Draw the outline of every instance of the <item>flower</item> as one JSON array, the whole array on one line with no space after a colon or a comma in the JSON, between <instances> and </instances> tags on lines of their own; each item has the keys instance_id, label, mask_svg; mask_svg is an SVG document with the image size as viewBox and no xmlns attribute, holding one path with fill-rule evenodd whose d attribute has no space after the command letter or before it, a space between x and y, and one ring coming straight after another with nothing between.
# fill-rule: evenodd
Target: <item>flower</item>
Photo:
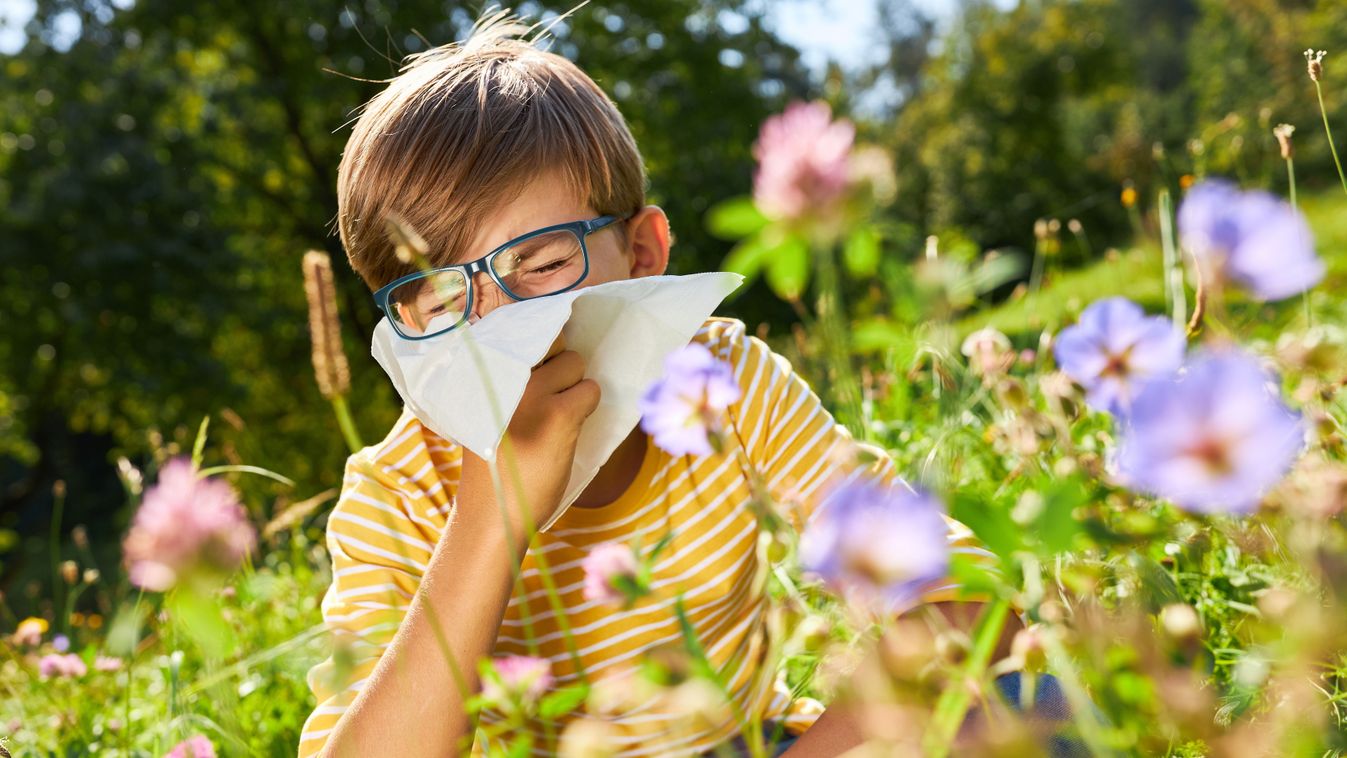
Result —
<instances>
[{"instance_id":1,"label":"flower","mask_svg":"<svg viewBox=\"0 0 1347 758\"><path fill-rule=\"evenodd\" d=\"M1122 297L1113 297L1094 302L1083 311L1077 324L1062 331L1054 346L1054 355L1062 371L1086 390L1086 400L1089 405L1117 416L1125 414L1138 385L1148 378L1171 373L1181 365L1185 348L1185 336L1164 317L1148 317L1138 305Z\"/></svg>"},{"instance_id":2,"label":"flower","mask_svg":"<svg viewBox=\"0 0 1347 758\"><path fill-rule=\"evenodd\" d=\"M1304 429L1300 416L1287 408L1272 388L1274 380L1252 357L1232 349L1198 354L1177 376L1147 384L1137 395L1119 441L1117 453L1118 470L1127 485L1172 500L1182 508L1199 513L1224 512L1242 515L1255 511L1264 492L1281 480L1304 447Z\"/></svg>"},{"instance_id":3,"label":"flower","mask_svg":"<svg viewBox=\"0 0 1347 758\"><path fill-rule=\"evenodd\" d=\"M830 208L842 197L850 181L850 154L855 134L854 125L845 120L833 120L828 103L818 101L810 103L795 102L789 105L782 114L766 119L752 151L759 164L754 179L754 198L761 211L769 218L795 219Z\"/></svg>"},{"instance_id":4,"label":"flower","mask_svg":"<svg viewBox=\"0 0 1347 758\"><path fill-rule=\"evenodd\" d=\"M45 678L59 677L64 678L83 677L87 672L87 667L82 659L76 654L49 654L42 657L39 661L39 676Z\"/></svg>"},{"instance_id":5,"label":"flower","mask_svg":"<svg viewBox=\"0 0 1347 758\"><path fill-rule=\"evenodd\" d=\"M1194 187L1186 196L1179 210L1178 223L1180 238L1204 272L1218 279L1229 279L1245 287L1257 298L1270 301L1281 300L1307 290L1322 279L1326 267L1315 254L1313 235L1304 217L1287 203L1267 192L1259 190L1241 191L1232 183L1222 180L1208 180Z\"/></svg>"},{"instance_id":6,"label":"flower","mask_svg":"<svg viewBox=\"0 0 1347 758\"><path fill-rule=\"evenodd\" d=\"M521 700L527 703L536 702L547 690L553 682L548 659L528 656L507 656L493 660L494 674L483 677L482 695L491 702L499 704Z\"/></svg>"},{"instance_id":7,"label":"flower","mask_svg":"<svg viewBox=\"0 0 1347 758\"><path fill-rule=\"evenodd\" d=\"M633 590L637 590L639 567L638 557L630 546L622 543L608 542L597 546L582 560L584 575L584 596L586 600L608 603L619 603L632 596Z\"/></svg>"},{"instance_id":8,"label":"flower","mask_svg":"<svg viewBox=\"0 0 1347 758\"><path fill-rule=\"evenodd\" d=\"M171 460L161 471L158 484L146 493L123 546L130 582L149 591L163 591L173 586L184 573L201 564L224 570L234 569L255 543L255 532L233 489L226 483L199 477L188 460L182 457Z\"/></svg>"},{"instance_id":9,"label":"flower","mask_svg":"<svg viewBox=\"0 0 1347 758\"><path fill-rule=\"evenodd\" d=\"M1292 158L1294 153L1292 139L1295 129L1294 125L1283 123L1274 127L1273 132L1279 144L1281 156L1284 160L1288 160Z\"/></svg>"},{"instance_id":10,"label":"flower","mask_svg":"<svg viewBox=\"0 0 1347 758\"><path fill-rule=\"evenodd\" d=\"M48 622L44 619L35 617L28 617L19 623L13 635L13 640L15 645L35 646L40 644L42 636L49 628Z\"/></svg>"},{"instance_id":11,"label":"flower","mask_svg":"<svg viewBox=\"0 0 1347 758\"><path fill-rule=\"evenodd\" d=\"M99 655L95 658L94 667L96 671L105 672L111 672L120 670L123 665L123 660L117 657Z\"/></svg>"},{"instance_id":12,"label":"flower","mask_svg":"<svg viewBox=\"0 0 1347 758\"><path fill-rule=\"evenodd\" d=\"M53 647L57 652L62 653L68 652L70 645L70 641L67 635L62 634L58 634L53 637L52 642Z\"/></svg>"},{"instance_id":13,"label":"flower","mask_svg":"<svg viewBox=\"0 0 1347 758\"><path fill-rule=\"evenodd\" d=\"M917 599L922 588L943 577L948 567L947 528L941 503L930 493L911 490L903 484L887 486L866 477L846 481L829 494L801 536L800 553L802 567L842 592L855 592L861 599L903 606Z\"/></svg>"},{"instance_id":14,"label":"flower","mask_svg":"<svg viewBox=\"0 0 1347 758\"><path fill-rule=\"evenodd\" d=\"M204 735L197 734L175 745L169 752L165 754L164 758L215 758L215 752L211 743Z\"/></svg>"},{"instance_id":15,"label":"flower","mask_svg":"<svg viewBox=\"0 0 1347 758\"><path fill-rule=\"evenodd\" d=\"M1308 73L1312 81L1317 82L1321 81L1323 72L1323 59L1327 55L1327 51L1316 51L1312 49L1308 49L1304 52L1307 62L1307 67Z\"/></svg>"},{"instance_id":16,"label":"flower","mask_svg":"<svg viewBox=\"0 0 1347 758\"><path fill-rule=\"evenodd\" d=\"M1008 370L1015 360L1011 342L1007 336L994 328L985 328L967 335L961 346L961 353L969 359L969 364L974 372L985 377L991 377Z\"/></svg>"},{"instance_id":17,"label":"flower","mask_svg":"<svg viewBox=\"0 0 1347 758\"><path fill-rule=\"evenodd\" d=\"M650 385L640 399L641 428L653 437L656 445L674 455L705 455L713 450L709 433L718 435L721 430L720 414L740 397L741 391L728 364L715 358L707 347L695 342L670 354L665 361L665 375Z\"/></svg>"}]
</instances>

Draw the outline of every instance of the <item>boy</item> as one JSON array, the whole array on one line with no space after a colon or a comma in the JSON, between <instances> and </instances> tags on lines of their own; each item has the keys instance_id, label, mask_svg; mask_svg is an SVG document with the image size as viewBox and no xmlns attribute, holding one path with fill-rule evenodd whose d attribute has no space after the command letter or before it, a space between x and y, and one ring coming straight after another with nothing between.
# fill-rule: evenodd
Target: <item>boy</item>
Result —
<instances>
[{"instance_id":1,"label":"boy","mask_svg":"<svg viewBox=\"0 0 1347 758\"><path fill-rule=\"evenodd\" d=\"M766 646L765 599L756 583L758 531L749 482L761 476L774 500L799 505L790 517L797 530L845 468L853 442L786 362L732 319L709 318L695 338L732 367L743 396L726 411L724 447L706 456L670 456L636 427L574 504L549 530L529 540L527 533L546 520L564 491L580 426L598 404L598 385L584 378L583 359L560 344L535 369L506 435L522 476L501 467L508 526L494 492L488 463L403 414L385 440L350 457L326 537L335 572L322 611L342 650L309 672L318 703L303 730L298 755L449 756L472 735L462 692L477 690L476 661L488 656L533 655L549 660L554 687L621 672L653 650L682 640L671 599L680 594L696 634L744 712L757 712L800 736L790 756L834 755L860 742L852 721L808 698L793 699L776 673L759 664ZM577 286L665 273L670 247L669 224L662 209L645 203L642 159L622 117L597 85L571 62L514 38L522 29L500 13L481 24L467 42L421 54L364 109L344 153L339 176L340 232L353 267L375 291L417 269L399 260L385 234L384 215L396 211L426 240L432 267L472 262L536 229L615 216L582 236L589 269ZM701 726L638 702L610 716L614 755L696 755L722 746L737 732L734 722ZM652 573L656 593L626 610L584 599L582 562L594 547L609 542L631 542L639 532L644 549L672 534ZM392 315L413 332L444 312L444 303L420 301L425 288L389 304ZM473 275L468 323L514 301L482 270ZM541 575L545 563L564 607L555 614ZM944 582L923 597L928 603L953 600L954 586ZM537 754L549 754L543 726L529 721ZM894 479L893 463L881 455L874 473ZM968 534L952 524L951 542L967 541ZM482 724L498 723L501 715L487 710Z\"/></svg>"}]
</instances>

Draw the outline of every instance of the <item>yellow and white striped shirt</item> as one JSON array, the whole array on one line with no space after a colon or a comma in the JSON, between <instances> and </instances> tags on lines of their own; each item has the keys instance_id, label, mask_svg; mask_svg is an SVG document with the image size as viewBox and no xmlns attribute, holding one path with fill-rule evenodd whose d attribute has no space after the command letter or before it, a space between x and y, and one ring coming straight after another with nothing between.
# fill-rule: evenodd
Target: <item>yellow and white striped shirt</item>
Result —
<instances>
[{"instance_id":1,"label":"yellow and white striped shirt","mask_svg":"<svg viewBox=\"0 0 1347 758\"><path fill-rule=\"evenodd\" d=\"M679 594L699 640L744 713L760 712L765 719L783 720L789 733L803 733L823 709L816 700L791 697L781 674L765 667L767 598L755 576L759 573L758 522L752 507L751 481L759 480L798 530L837 480L860 471L838 471L839 455L853 443L790 364L734 319L712 317L693 338L731 365L743 396L726 411L724 449L704 456L672 456L648 442L637 478L615 502L596 508L571 507L547 532L537 535L526 554L492 654L547 657L558 687L577 682L578 673L539 576L539 554L549 567L589 681L640 663L643 652L682 640L673 602ZM314 756L372 671L398 628L452 511L461 465L461 450L404 412L385 440L349 457L340 498L329 518L326 543L333 562L333 581L322 602L322 614L339 647L307 675L318 704L304 725L298 756ZM610 541L631 542L639 533L643 552L672 535L652 568L652 593L627 610L584 599L582 561L593 547ZM617 730L621 756L688 755L709 750L737 733L736 723L690 727L687 718L662 714L649 702L606 717ZM967 530L952 520L949 539L958 550L977 551ZM956 599L957 587L945 581L922 596L928 602ZM891 459L881 453L868 471L892 479L898 478ZM540 746L543 727L531 723L536 754L549 754ZM481 715L485 725L500 717L488 710ZM526 616L532 627L532 646L525 631Z\"/></svg>"}]
</instances>

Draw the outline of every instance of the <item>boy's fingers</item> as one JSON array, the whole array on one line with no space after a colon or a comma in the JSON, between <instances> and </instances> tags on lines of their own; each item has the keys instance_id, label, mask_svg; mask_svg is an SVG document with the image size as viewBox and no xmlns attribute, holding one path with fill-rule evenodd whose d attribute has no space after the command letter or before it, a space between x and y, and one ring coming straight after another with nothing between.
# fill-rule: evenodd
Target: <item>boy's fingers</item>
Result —
<instances>
[{"instance_id":1,"label":"boy's fingers","mask_svg":"<svg viewBox=\"0 0 1347 758\"><path fill-rule=\"evenodd\" d=\"M543 359L538 365L545 363L559 353L565 350L565 341L564 334L558 334L557 338L551 346Z\"/></svg>"},{"instance_id":2,"label":"boy's fingers","mask_svg":"<svg viewBox=\"0 0 1347 758\"><path fill-rule=\"evenodd\" d=\"M586 363L583 357L575 351L563 351L534 369L526 391L531 390L548 395L558 393L571 387L583 379Z\"/></svg>"},{"instance_id":3,"label":"boy's fingers","mask_svg":"<svg viewBox=\"0 0 1347 758\"><path fill-rule=\"evenodd\" d=\"M599 402L601 395L599 384L594 379L586 378L581 380L571 387L557 394L559 398L565 398L569 408L581 418L586 418L594 412Z\"/></svg>"}]
</instances>

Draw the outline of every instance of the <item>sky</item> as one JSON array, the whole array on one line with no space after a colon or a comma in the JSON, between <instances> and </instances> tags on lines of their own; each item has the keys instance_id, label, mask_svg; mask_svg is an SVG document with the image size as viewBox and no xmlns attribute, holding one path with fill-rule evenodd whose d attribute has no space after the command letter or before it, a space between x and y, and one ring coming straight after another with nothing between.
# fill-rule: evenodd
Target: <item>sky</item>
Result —
<instances>
[{"instance_id":1,"label":"sky","mask_svg":"<svg viewBox=\"0 0 1347 758\"><path fill-rule=\"evenodd\" d=\"M815 70L821 70L831 56L848 68L871 62L866 56L882 54L872 35L876 20L876 0L756 0L767 12L778 32L784 39L803 51L806 64ZM22 29L34 12L35 0L0 0L0 54L11 54L24 44L25 38ZM954 9L956 0L916 0L917 6L940 18L946 18ZM72 38L79 33L78 20L57 31ZM122 6L128 2L114 0L113 5ZM858 39L872 44L857 44Z\"/></svg>"}]
</instances>

